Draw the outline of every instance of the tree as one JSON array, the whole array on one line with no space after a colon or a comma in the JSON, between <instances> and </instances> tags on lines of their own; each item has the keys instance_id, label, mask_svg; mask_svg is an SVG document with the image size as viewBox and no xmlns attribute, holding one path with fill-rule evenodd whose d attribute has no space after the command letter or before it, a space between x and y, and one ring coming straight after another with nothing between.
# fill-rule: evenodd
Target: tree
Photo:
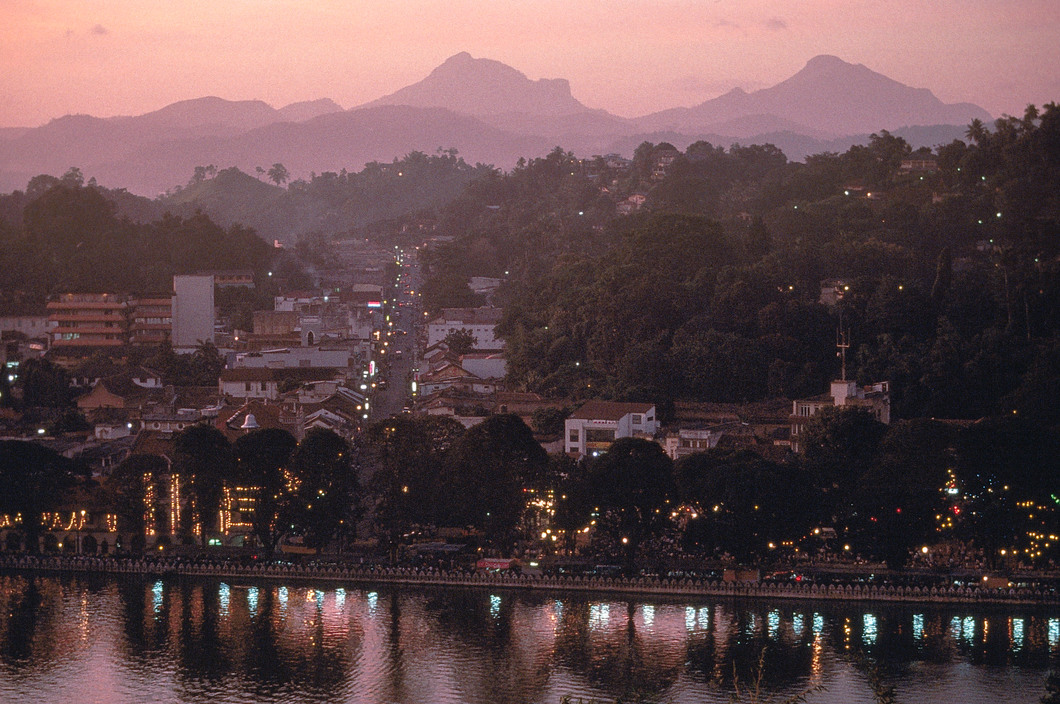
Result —
<instances>
[{"instance_id":1,"label":"tree","mask_svg":"<svg viewBox=\"0 0 1060 704\"><path fill-rule=\"evenodd\" d=\"M280 517L292 533L302 536L307 547L322 548L335 538L354 534L360 511L360 484L355 469L350 445L342 437L330 430L315 428L307 433L292 454L288 467L293 497Z\"/></svg>"},{"instance_id":2,"label":"tree","mask_svg":"<svg viewBox=\"0 0 1060 704\"><path fill-rule=\"evenodd\" d=\"M168 465L163 457L155 455L134 454L129 456L116 467L105 481L104 488L111 508L119 518L119 528L143 536L147 527L146 519L157 507L148 504L147 500L150 495L149 488L153 485L156 490L162 486L162 476L168 473ZM155 525L159 532L167 532L163 526ZM169 531L176 530L179 526L168 526Z\"/></svg>"},{"instance_id":3,"label":"tree","mask_svg":"<svg viewBox=\"0 0 1060 704\"><path fill-rule=\"evenodd\" d=\"M443 341L449 348L450 352L458 356L470 353L478 343L478 340L471 331L465 328L461 328L447 334Z\"/></svg>"},{"instance_id":4,"label":"tree","mask_svg":"<svg viewBox=\"0 0 1060 704\"><path fill-rule=\"evenodd\" d=\"M260 545L270 552L274 550L281 532L278 522L284 507L291 498L288 488L287 469L291 456L297 446L297 441L290 433L282 429L262 428L238 437L232 447L235 464L235 477L254 490L255 504L252 521L252 530Z\"/></svg>"},{"instance_id":5,"label":"tree","mask_svg":"<svg viewBox=\"0 0 1060 704\"><path fill-rule=\"evenodd\" d=\"M0 441L0 513L22 516L21 530L25 536L25 542L30 552L38 552L44 513L58 508L66 492L75 486L77 479L74 463L53 450L30 442L12 440Z\"/></svg>"},{"instance_id":6,"label":"tree","mask_svg":"<svg viewBox=\"0 0 1060 704\"><path fill-rule=\"evenodd\" d=\"M799 498L806 491L784 474L781 467L748 450L734 451L712 449L685 456L676 463L674 468L681 501L695 507L696 518L690 520L687 530L690 539L715 550L728 552L741 561L764 557L769 553L771 542L775 545L794 537L809 523L801 509L807 502Z\"/></svg>"},{"instance_id":7,"label":"tree","mask_svg":"<svg viewBox=\"0 0 1060 704\"><path fill-rule=\"evenodd\" d=\"M289 173L285 166L281 163L275 163L267 172L268 177L278 186L279 186L287 182L289 178Z\"/></svg>"},{"instance_id":8,"label":"tree","mask_svg":"<svg viewBox=\"0 0 1060 704\"><path fill-rule=\"evenodd\" d=\"M870 410L855 406L825 408L809 420L800 439L800 444L803 448L804 466L810 473L815 485L827 491L853 487L865 472L871 467L882 439L886 431L886 426L875 418Z\"/></svg>"},{"instance_id":9,"label":"tree","mask_svg":"<svg viewBox=\"0 0 1060 704\"><path fill-rule=\"evenodd\" d=\"M433 416L420 417L397 417L371 424L358 443L363 462L372 472L367 491L375 503L372 515L375 529L387 545L394 560L406 535L417 525L422 526L435 523L437 519L440 478L448 451L464 433L464 427L452 418Z\"/></svg>"},{"instance_id":10,"label":"tree","mask_svg":"<svg viewBox=\"0 0 1060 704\"><path fill-rule=\"evenodd\" d=\"M560 435L564 432L566 418L571 414L569 408L542 407L534 410L531 417L532 421L532 426L535 432L545 435Z\"/></svg>"},{"instance_id":11,"label":"tree","mask_svg":"<svg viewBox=\"0 0 1060 704\"><path fill-rule=\"evenodd\" d=\"M951 478L948 472L954 465L954 445L956 436L951 427L928 418L897 422L888 428L881 442L875 463L859 480L854 501L854 529L863 535L862 545L883 558L893 569L902 567L910 556L910 550L929 539L937 525L936 516L944 511L942 490Z\"/></svg>"},{"instance_id":12,"label":"tree","mask_svg":"<svg viewBox=\"0 0 1060 704\"><path fill-rule=\"evenodd\" d=\"M71 405L72 399L68 373L45 358L25 360L20 366L18 380L22 387L23 405L30 408L42 407L51 408L63 408Z\"/></svg>"},{"instance_id":13,"label":"tree","mask_svg":"<svg viewBox=\"0 0 1060 704\"><path fill-rule=\"evenodd\" d=\"M627 569L632 570L641 543L653 536L670 520L671 506L676 499L676 487L671 460L657 443L639 438L620 438L607 451L589 464L583 485L588 488L594 507L599 515L598 528L606 532L622 551Z\"/></svg>"},{"instance_id":14,"label":"tree","mask_svg":"<svg viewBox=\"0 0 1060 704\"><path fill-rule=\"evenodd\" d=\"M175 438L173 468L183 479L191 500L191 510L184 513L187 517L184 529L189 533L199 532L202 547L206 547L209 533L217 528L218 519L225 481L231 479L233 467L230 444L222 432L212 426L204 424L195 424L180 432Z\"/></svg>"},{"instance_id":15,"label":"tree","mask_svg":"<svg viewBox=\"0 0 1060 704\"><path fill-rule=\"evenodd\" d=\"M513 541L516 528L526 509L528 490L540 488L548 465L547 454L534 439L532 432L518 416L513 414L496 414L468 430L452 447L443 473L441 513L448 525L473 526L483 531L486 537L503 548L509 548Z\"/></svg>"}]
</instances>

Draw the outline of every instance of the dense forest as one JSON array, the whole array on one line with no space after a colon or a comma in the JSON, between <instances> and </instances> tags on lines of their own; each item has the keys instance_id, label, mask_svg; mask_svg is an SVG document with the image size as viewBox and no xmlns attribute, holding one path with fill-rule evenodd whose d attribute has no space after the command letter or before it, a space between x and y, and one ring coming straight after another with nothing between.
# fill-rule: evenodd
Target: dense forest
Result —
<instances>
[{"instance_id":1,"label":"dense forest","mask_svg":"<svg viewBox=\"0 0 1060 704\"><path fill-rule=\"evenodd\" d=\"M262 274L272 265L276 252L252 231L239 225L223 228L201 213L185 218L168 214L153 222L137 223L117 215L117 206L96 188L69 181L54 185L24 206L21 226L13 227L0 220L0 290L5 313L41 313L47 295L63 292L110 292L149 294L171 291L173 275L211 269L249 269Z\"/></svg>"},{"instance_id":2,"label":"dense forest","mask_svg":"<svg viewBox=\"0 0 1060 704\"><path fill-rule=\"evenodd\" d=\"M25 207L55 185L78 186L87 185L114 203L116 215L140 224L160 220L166 213L189 219L200 211L225 228L235 225L252 229L268 243L277 240L290 246L305 238L344 236L391 232L386 223L433 211L457 197L473 179L495 171L491 167L467 164L454 150L440 150L434 156L415 151L390 163L368 162L360 172L324 172L288 182L288 170L279 162L268 169L259 166L254 176L235 168L219 169L213 165L197 166L186 184L176 186L153 200L134 195L123 189L105 189L75 167L62 176L40 175L30 180L26 189L0 197L0 218L8 227L19 227Z\"/></svg>"},{"instance_id":3,"label":"dense forest","mask_svg":"<svg viewBox=\"0 0 1060 704\"><path fill-rule=\"evenodd\" d=\"M770 145L723 148L700 142L675 155L660 178L659 155L677 152L669 144L641 144L627 169L609 169L604 159L581 161L562 150L477 181L441 212L439 230L455 239L426 255L428 308L466 300L462 284L471 274L506 277L501 299L507 310L500 329L508 344L511 380L527 389L574 398L595 396L657 400L743 401L820 393L840 371L834 344L840 327L852 343L847 370L861 381L891 380L895 417L975 418L1002 412L1022 411L1053 425L1058 421L1060 292L1057 237L1060 232L1060 107L1051 104L987 126L973 122L965 140L914 152L904 140L884 132L842 154L825 153L795 164ZM645 204L631 215L615 217L615 202L640 193ZM839 299L833 306L819 304L824 280L837 282Z\"/></svg>"}]
</instances>

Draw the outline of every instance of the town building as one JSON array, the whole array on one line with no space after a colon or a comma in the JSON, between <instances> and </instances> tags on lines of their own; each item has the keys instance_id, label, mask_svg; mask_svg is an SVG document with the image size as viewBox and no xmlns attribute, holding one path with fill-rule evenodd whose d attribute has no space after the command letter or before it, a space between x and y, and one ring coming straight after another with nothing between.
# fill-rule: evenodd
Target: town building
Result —
<instances>
[{"instance_id":1,"label":"town building","mask_svg":"<svg viewBox=\"0 0 1060 704\"><path fill-rule=\"evenodd\" d=\"M565 420L564 451L574 456L595 455L606 451L617 439L631 437L653 438L659 427L655 406L649 403L631 403L593 400L584 404Z\"/></svg>"},{"instance_id":2,"label":"town building","mask_svg":"<svg viewBox=\"0 0 1060 704\"><path fill-rule=\"evenodd\" d=\"M836 407L841 408L864 408L872 412L876 419L885 424L890 424L890 404L889 381L879 382L862 387L852 380L841 379L833 381L829 392L809 398L799 399L792 402L791 430L790 435L791 450L796 453L801 452L800 437L810 419L826 408Z\"/></svg>"},{"instance_id":3,"label":"town building","mask_svg":"<svg viewBox=\"0 0 1060 704\"><path fill-rule=\"evenodd\" d=\"M125 297L110 293L64 293L47 302L48 318L48 332L52 349L56 350L71 349L88 349L93 350L122 347L128 340L128 303Z\"/></svg>"},{"instance_id":4,"label":"town building","mask_svg":"<svg viewBox=\"0 0 1060 704\"><path fill-rule=\"evenodd\" d=\"M212 275L178 275L173 278L174 292L172 307L172 345L174 349L188 351L194 349L204 342L214 343L215 308L214 303L214 279Z\"/></svg>"},{"instance_id":5,"label":"town building","mask_svg":"<svg viewBox=\"0 0 1060 704\"><path fill-rule=\"evenodd\" d=\"M495 329L503 314L502 308L482 307L480 308L444 308L440 316L429 322L427 328L427 347L440 343L450 334L463 330L470 332L475 341L475 350L498 350L504 347L503 342L495 336Z\"/></svg>"},{"instance_id":6,"label":"town building","mask_svg":"<svg viewBox=\"0 0 1060 704\"><path fill-rule=\"evenodd\" d=\"M134 299L129 302L131 310L130 342L135 345L143 345L158 346L171 339L173 324L173 297L168 295L156 295Z\"/></svg>"}]
</instances>

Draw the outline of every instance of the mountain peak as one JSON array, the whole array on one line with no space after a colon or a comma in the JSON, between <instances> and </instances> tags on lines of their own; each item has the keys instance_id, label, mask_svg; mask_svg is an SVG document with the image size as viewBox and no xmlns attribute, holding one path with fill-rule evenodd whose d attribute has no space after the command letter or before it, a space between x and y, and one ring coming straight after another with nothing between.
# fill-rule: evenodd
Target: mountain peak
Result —
<instances>
[{"instance_id":1,"label":"mountain peak","mask_svg":"<svg viewBox=\"0 0 1060 704\"><path fill-rule=\"evenodd\" d=\"M475 61L475 60L468 51L464 51L456 54L447 59L442 65L457 65L470 63Z\"/></svg>"},{"instance_id":2,"label":"mountain peak","mask_svg":"<svg viewBox=\"0 0 1060 704\"><path fill-rule=\"evenodd\" d=\"M847 62L838 57L831 55L823 54L811 58L806 64L805 68L809 69L847 67L856 65Z\"/></svg>"},{"instance_id":3,"label":"mountain peak","mask_svg":"<svg viewBox=\"0 0 1060 704\"><path fill-rule=\"evenodd\" d=\"M755 122L768 115L778 124L793 123L811 128L819 134L835 136L872 133L882 129L894 130L905 126L966 124L975 118L990 121L990 115L980 107L969 104L946 105L927 89L910 87L860 64L854 64L832 55L819 55L810 59L800 71L776 85L749 93L730 92L691 108L665 111L640 119L644 129L706 130L723 123L730 129L740 120Z\"/></svg>"},{"instance_id":4,"label":"mountain peak","mask_svg":"<svg viewBox=\"0 0 1060 704\"><path fill-rule=\"evenodd\" d=\"M585 112L587 108L572 97L569 82L565 79L542 79L535 81L516 69L496 60L472 57L468 52L460 52L446 60L421 81L361 107L384 105L406 105L416 107L442 107L461 114L483 117L516 114L544 116L559 116Z\"/></svg>"}]
</instances>

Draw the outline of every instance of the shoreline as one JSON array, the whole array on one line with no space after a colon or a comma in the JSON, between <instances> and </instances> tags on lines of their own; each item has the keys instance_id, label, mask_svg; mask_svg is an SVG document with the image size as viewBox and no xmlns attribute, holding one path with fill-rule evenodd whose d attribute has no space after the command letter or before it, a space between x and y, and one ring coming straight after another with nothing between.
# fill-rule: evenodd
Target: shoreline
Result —
<instances>
[{"instance_id":1,"label":"shoreline","mask_svg":"<svg viewBox=\"0 0 1060 704\"><path fill-rule=\"evenodd\" d=\"M127 574L162 577L178 576L241 579L320 581L359 585L393 585L491 588L528 591L575 592L661 596L693 596L771 599L847 601L894 603L1060 606L1060 593L1027 587L996 588L948 587L913 587L882 585L801 584L721 581L692 578L626 578L567 576L541 576L451 572L397 567L370 568L330 565L259 564L250 565L94 557L20 556L2 555L0 559L0 572L18 572L72 574Z\"/></svg>"}]
</instances>

